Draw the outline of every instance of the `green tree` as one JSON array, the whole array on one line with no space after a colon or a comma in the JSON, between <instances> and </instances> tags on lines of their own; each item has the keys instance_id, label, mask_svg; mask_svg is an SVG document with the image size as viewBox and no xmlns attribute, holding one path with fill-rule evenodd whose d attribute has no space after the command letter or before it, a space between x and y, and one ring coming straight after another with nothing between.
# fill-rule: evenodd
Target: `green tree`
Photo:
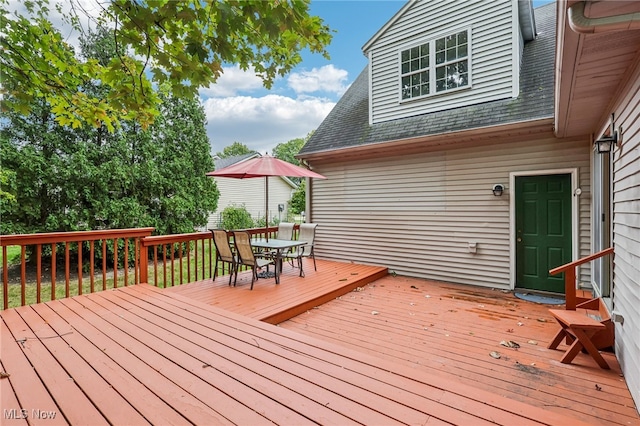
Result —
<instances>
[{"instance_id":1,"label":"green tree","mask_svg":"<svg viewBox=\"0 0 640 426\"><path fill-rule=\"evenodd\" d=\"M295 157L306 142L306 139L300 138L296 138L285 143L281 143L276 146L273 150L273 156L281 160L300 166L301 162Z\"/></svg>"},{"instance_id":2,"label":"green tree","mask_svg":"<svg viewBox=\"0 0 640 426\"><path fill-rule=\"evenodd\" d=\"M5 124L0 131L0 165L17 177L11 187L16 197L16 203L0 203L0 233L63 231L153 226L159 234L190 232L206 223L208 212L216 210L218 192L213 180L204 175L213 168L203 108L195 98L179 98L159 92L157 96L160 102L158 119L145 130L135 121L124 121L118 131L108 132L105 126L74 129L56 124L49 104L35 98L27 116L10 110L1 115ZM91 96L106 95L111 89L97 83L85 85L83 90ZM86 47L93 46L93 51L107 52L112 46L97 35ZM90 56L92 50L87 48L82 51Z\"/></svg>"},{"instance_id":3,"label":"green tree","mask_svg":"<svg viewBox=\"0 0 640 426\"><path fill-rule=\"evenodd\" d=\"M9 0L0 0L0 77L5 95L2 106L27 115L38 99L46 101L59 124L77 128L88 123L98 128L104 126L111 132L124 121L134 119L145 129L158 116L161 99L153 88L167 85L173 97L190 99L197 95L199 89L216 82L223 71L222 64L238 64L244 71L252 67L262 79L266 88L270 88L275 78L286 74L302 61L300 53L304 48L329 58L325 47L331 42L331 31L320 18L309 14L309 0L264 1L260 0L232 1L187 1L115 0L108 2L94 1L95 8L103 11L98 18L89 16L86 10L93 9L76 0L66 0L70 10L64 17L66 26L85 34L82 24L91 21L109 28L113 43L119 45L118 53L106 62L92 55L89 59L79 58L52 21L48 0L30 0L23 3L25 13L9 12ZM96 96L84 91L83 86L97 80L110 89L107 96Z\"/></svg>"},{"instance_id":4,"label":"green tree","mask_svg":"<svg viewBox=\"0 0 640 426\"><path fill-rule=\"evenodd\" d=\"M222 152L218 152L216 155L221 158L228 158L234 156L248 154L252 152L246 145L236 141L232 144L224 148Z\"/></svg>"},{"instance_id":5,"label":"green tree","mask_svg":"<svg viewBox=\"0 0 640 426\"><path fill-rule=\"evenodd\" d=\"M290 213L295 214L299 214L305 210L306 200L306 181L302 180L298 187L294 192L289 202L289 209Z\"/></svg>"}]
</instances>

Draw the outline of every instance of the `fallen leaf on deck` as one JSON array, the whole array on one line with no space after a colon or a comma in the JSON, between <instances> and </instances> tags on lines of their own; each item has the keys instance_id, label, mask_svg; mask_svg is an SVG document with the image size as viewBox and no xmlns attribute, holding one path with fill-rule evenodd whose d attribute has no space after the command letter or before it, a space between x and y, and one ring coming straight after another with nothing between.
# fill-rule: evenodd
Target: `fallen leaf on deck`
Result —
<instances>
[{"instance_id":1,"label":"fallen leaf on deck","mask_svg":"<svg viewBox=\"0 0 640 426\"><path fill-rule=\"evenodd\" d=\"M518 322L517 324L518 326L522 326L525 324L521 322Z\"/></svg>"},{"instance_id":2,"label":"fallen leaf on deck","mask_svg":"<svg viewBox=\"0 0 640 426\"><path fill-rule=\"evenodd\" d=\"M537 341L533 340L529 340L528 343L532 345L537 345L538 343Z\"/></svg>"},{"instance_id":3,"label":"fallen leaf on deck","mask_svg":"<svg viewBox=\"0 0 640 426\"><path fill-rule=\"evenodd\" d=\"M597 391L601 391L603 389L597 384L595 384L595 388Z\"/></svg>"},{"instance_id":4,"label":"fallen leaf on deck","mask_svg":"<svg viewBox=\"0 0 640 426\"><path fill-rule=\"evenodd\" d=\"M380 313L377 311L372 311L371 314L373 315L377 315Z\"/></svg>"},{"instance_id":5,"label":"fallen leaf on deck","mask_svg":"<svg viewBox=\"0 0 640 426\"><path fill-rule=\"evenodd\" d=\"M516 349L520 347L520 345L516 342L509 340L511 341L504 341L504 340L500 342L500 345L511 348L515 348Z\"/></svg>"},{"instance_id":6,"label":"fallen leaf on deck","mask_svg":"<svg viewBox=\"0 0 640 426\"><path fill-rule=\"evenodd\" d=\"M0 379L8 378L10 375L10 374L3 371L0 371Z\"/></svg>"},{"instance_id":7,"label":"fallen leaf on deck","mask_svg":"<svg viewBox=\"0 0 640 426\"><path fill-rule=\"evenodd\" d=\"M506 332L511 333L515 332L514 331L514 329L510 328L511 329L507 329Z\"/></svg>"},{"instance_id":8,"label":"fallen leaf on deck","mask_svg":"<svg viewBox=\"0 0 640 426\"><path fill-rule=\"evenodd\" d=\"M342 278L344 279L339 279L339 281L347 281L347 278Z\"/></svg>"},{"instance_id":9,"label":"fallen leaf on deck","mask_svg":"<svg viewBox=\"0 0 640 426\"><path fill-rule=\"evenodd\" d=\"M416 285L411 285L411 288L415 289L419 288L415 286Z\"/></svg>"},{"instance_id":10,"label":"fallen leaf on deck","mask_svg":"<svg viewBox=\"0 0 640 426\"><path fill-rule=\"evenodd\" d=\"M490 356L496 359L500 359L501 357L500 353L496 352L497 351L492 351L491 353L490 351Z\"/></svg>"},{"instance_id":11,"label":"fallen leaf on deck","mask_svg":"<svg viewBox=\"0 0 640 426\"><path fill-rule=\"evenodd\" d=\"M425 295L425 298L429 298L432 296L428 295Z\"/></svg>"},{"instance_id":12,"label":"fallen leaf on deck","mask_svg":"<svg viewBox=\"0 0 640 426\"><path fill-rule=\"evenodd\" d=\"M538 318L537 321L540 322L546 322L548 321L544 318Z\"/></svg>"}]
</instances>

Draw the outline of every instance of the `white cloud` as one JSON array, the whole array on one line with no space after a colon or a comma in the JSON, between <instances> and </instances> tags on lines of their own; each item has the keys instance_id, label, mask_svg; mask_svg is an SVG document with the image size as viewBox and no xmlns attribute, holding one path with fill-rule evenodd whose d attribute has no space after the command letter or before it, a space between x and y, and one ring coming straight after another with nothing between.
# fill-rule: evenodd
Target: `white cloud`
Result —
<instances>
[{"instance_id":1,"label":"white cloud","mask_svg":"<svg viewBox=\"0 0 640 426\"><path fill-rule=\"evenodd\" d=\"M318 68L314 68L310 71L304 71L291 74L287 80L290 87L297 93L311 93L321 91L333 93L338 95L342 95L348 87L346 83L349 73L345 70L337 68L331 64Z\"/></svg>"},{"instance_id":2,"label":"white cloud","mask_svg":"<svg viewBox=\"0 0 640 426\"><path fill-rule=\"evenodd\" d=\"M215 84L211 85L207 88L200 89L201 96L206 98L211 97L223 97L234 96L241 92L252 92L261 89L263 86L262 80L256 75L254 70L251 68L244 72L238 65L231 67L223 67L223 73Z\"/></svg>"},{"instance_id":3,"label":"white cloud","mask_svg":"<svg viewBox=\"0 0 640 426\"><path fill-rule=\"evenodd\" d=\"M293 99L288 97L276 95L268 95L260 98L246 97L211 98L202 101L207 119L207 130L212 146L212 153L222 151L225 147L237 141L246 145L251 149L262 153L269 152L279 143L306 136L311 131L316 129L336 103L327 99L315 98Z\"/></svg>"}]
</instances>

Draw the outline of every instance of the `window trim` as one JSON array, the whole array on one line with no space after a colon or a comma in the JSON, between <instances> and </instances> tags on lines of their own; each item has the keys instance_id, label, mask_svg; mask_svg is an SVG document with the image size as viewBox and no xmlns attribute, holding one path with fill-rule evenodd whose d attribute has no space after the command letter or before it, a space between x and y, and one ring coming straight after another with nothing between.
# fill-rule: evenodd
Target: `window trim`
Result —
<instances>
[{"instance_id":1,"label":"window trim","mask_svg":"<svg viewBox=\"0 0 640 426\"><path fill-rule=\"evenodd\" d=\"M417 40L409 44L405 44L399 47L397 54L398 62L398 78L397 82L399 103L411 102L436 96L440 96L471 89L473 81L472 76L472 26L466 26L444 32L440 32ZM438 92L436 90L436 69L442 65L436 65L435 44L437 40L463 31L467 31L467 68L468 80L467 85L454 88ZM402 78L413 73L402 74L402 53L413 48L422 46L422 45L429 44L429 68L423 68L415 71L414 73L429 70L429 93L407 98L403 98L403 91Z\"/></svg>"}]
</instances>

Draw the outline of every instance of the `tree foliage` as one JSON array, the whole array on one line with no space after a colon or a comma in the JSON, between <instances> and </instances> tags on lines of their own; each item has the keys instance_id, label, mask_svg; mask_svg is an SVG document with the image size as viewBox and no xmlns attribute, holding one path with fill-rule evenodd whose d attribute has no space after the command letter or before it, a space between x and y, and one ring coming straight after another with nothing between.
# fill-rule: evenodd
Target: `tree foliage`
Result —
<instances>
[{"instance_id":1,"label":"tree foliage","mask_svg":"<svg viewBox=\"0 0 640 426\"><path fill-rule=\"evenodd\" d=\"M223 151L217 153L216 155L220 158L227 158L235 156L248 154L252 152L246 145L236 141L232 144L224 148Z\"/></svg>"},{"instance_id":2,"label":"tree foliage","mask_svg":"<svg viewBox=\"0 0 640 426\"><path fill-rule=\"evenodd\" d=\"M0 232L4 234L125 228L153 226L159 234L193 232L194 228L206 224L208 212L216 210L218 194L214 181L204 175L214 168L205 127L205 114L196 98L179 98L158 92L159 118L146 129L133 120L123 121L119 129L110 133L106 126L75 128L56 124L52 106L41 99L33 98L27 115L10 110L1 115L5 124L0 131L0 161L3 171L16 179L9 179L9 192L15 195L16 203L0 201ZM109 96L110 88L95 82L85 84L83 90L89 96ZM90 44L94 51L107 52L114 47L97 36ZM90 56L91 48L84 52Z\"/></svg>"},{"instance_id":3,"label":"tree foliage","mask_svg":"<svg viewBox=\"0 0 640 426\"><path fill-rule=\"evenodd\" d=\"M301 162L295 157L304 145L307 139L300 138L296 138L287 142L278 144L273 150L273 156L281 160L300 166Z\"/></svg>"},{"instance_id":4,"label":"tree foliage","mask_svg":"<svg viewBox=\"0 0 640 426\"><path fill-rule=\"evenodd\" d=\"M306 195L306 181L302 180L297 188L294 192L289 202L290 206L289 207L290 213L295 214L299 214L303 211L305 211Z\"/></svg>"},{"instance_id":5,"label":"tree foliage","mask_svg":"<svg viewBox=\"0 0 640 426\"><path fill-rule=\"evenodd\" d=\"M255 223L244 204L240 206L236 205L227 206L222 212L222 216L221 225L222 229L229 230L247 229L255 227Z\"/></svg>"},{"instance_id":6,"label":"tree foliage","mask_svg":"<svg viewBox=\"0 0 640 426\"><path fill-rule=\"evenodd\" d=\"M92 6L102 11L98 16L91 16L80 0L65 0L70 7L64 16L66 25L84 34L83 24L89 22L109 28L112 42L118 46L118 54L105 61L98 57L81 58L65 40L59 29L54 26L48 0L28 0L22 3L23 12L10 13L8 0L0 0L0 79L4 93L3 107L25 114L31 112L36 100L44 100L59 124L78 128L87 123L113 131L123 121L135 119L144 129L158 116L161 99L153 88L167 85L173 98L193 98L201 88L216 82L223 71L223 64L238 64L243 71L252 68L269 89L276 77L285 75L301 62L301 51L307 49L329 58L325 48L331 40L331 31L320 18L309 14L309 0L264 1L260 0L226 1L116 0L105 2L94 0ZM107 96L94 96L81 89L95 80L109 88Z\"/></svg>"}]
</instances>

